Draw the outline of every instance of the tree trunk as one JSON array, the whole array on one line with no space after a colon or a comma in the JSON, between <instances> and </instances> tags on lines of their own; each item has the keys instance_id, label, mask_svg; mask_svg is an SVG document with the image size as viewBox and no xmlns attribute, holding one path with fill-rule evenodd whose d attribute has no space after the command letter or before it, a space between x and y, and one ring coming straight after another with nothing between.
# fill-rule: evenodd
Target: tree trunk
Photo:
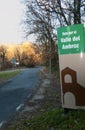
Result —
<instances>
[{"instance_id":1,"label":"tree trunk","mask_svg":"<svg viewBox=\"0 0 85 130\"><path fill-rule=\"evenodd\" d=\"M81 0L74 0L74 24L82 23L81 22L81 15L80 10Z\"/></svg>"}]
</instances>

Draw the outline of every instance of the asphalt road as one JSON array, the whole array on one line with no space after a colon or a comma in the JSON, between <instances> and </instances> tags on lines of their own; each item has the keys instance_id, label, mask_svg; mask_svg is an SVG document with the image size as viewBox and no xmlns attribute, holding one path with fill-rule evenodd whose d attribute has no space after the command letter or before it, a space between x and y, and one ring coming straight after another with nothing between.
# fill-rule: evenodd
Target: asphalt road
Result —
<instances>
[{"instance_id":1,"label":"asphalt road","mask_svg":"<svg viewBox=\"0 0 85 130\"><path fill-rule=\"evenodd\" d=\"M28 97L30 96L37 85L37 83L39 79L39 73L38 73L41 68L33 68L29 69L25 69L17 76L13 78L7 82L1 85L0 86L0 128L5 122L5 121L9 120L9 119L13 114L14 113L20 109L23 105L24 102L27 98Z\"/></svg>"}]
</instances>

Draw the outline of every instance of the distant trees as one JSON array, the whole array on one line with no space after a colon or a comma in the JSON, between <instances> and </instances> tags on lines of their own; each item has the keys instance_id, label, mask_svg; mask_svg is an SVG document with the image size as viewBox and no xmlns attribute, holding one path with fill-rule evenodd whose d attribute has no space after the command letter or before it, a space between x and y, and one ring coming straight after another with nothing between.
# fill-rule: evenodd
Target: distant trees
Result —
<instances>
[{"instance_id":1,"label":"distant trees","mask_svg":"<svg viewBox=\"0 0 85 130\"><path fill-rule=\"evenodd\" d=\"M4 69L7 61L7 47L3 45L1 45L0 48L0 62L3 69Z\"/></svg>"},{"instance_id":2,"label":"distant trees","mask_svg":"<svg viewBox=\"0 0 85 130\"><path fill-rule=\"evenodd\" d=\"M47 50L45 52L47 56L49 51L49 63L53 66L55 66L51 64L55 64L56 66L56 58L58 61L57 55L57 51L56 40L57 36L56 31L57 27L62 26L74 24L83 23L85 22L85 1L83 0L49 0L27 0L24 2L26 6L26 18L25 22L26 28L26 36L30 35L31 34L35 34L37 37L37 42L42 43L45 48L43 49ZM53 55L54 53L54 57Z\"/></svg>"},{"instance_id":3,"label":"distant trees","mask_svg":"<svg viewBox=\"0 0 85 130\"><path fill-rule=\"evenodd\" d=\"M0 57L3 65L5 62L6 58L7 48L4 46L0 46Z\"/></svg>"},{"instance_id":4,"label":"distant trees","mask_svg":"<svg viewBox=\"0 0 85 130\"><path fill-rule=\"evenodd\" d=\"M17 58L17 59L20 63L21 67L23 65L28 67L32 67L36 65L38 63L39 65L39 59L38 61L39 54L37 50L38 48L39 47L33 44L24 43L20 45L19 44L19 49L18 47L16 52L15 50L15 55L16 53L15 58Z\"/></svg>"},{"instance_id":5,"label":"distant trees","mask_svg":"<svg viewBox=\"0 0 85 130\"><path fill-rule=\"evenodd\" d=\"M17 48L17 45L14 49L14 58L15 58L18 63L19 61L20 66L21 64L21 51L20 46L19 44Z\"/></svg>"},{"instance_id":6,"label":"distant trees","mask_svg":"<svg viewBox=\"0 0 85 130\"><path fill-rule=\"evenodd\" d=\"M33 67L40 64L41 63L39 51L37 50L39 50L38 46L31 43L24 43L17 45L15 43L15 46L9 45L7 48L6 45L1 45L0 48L0 69L4 69L9 68L13 66L13 67L18 65L19 66Z\"/></svg>"}]
</instances>

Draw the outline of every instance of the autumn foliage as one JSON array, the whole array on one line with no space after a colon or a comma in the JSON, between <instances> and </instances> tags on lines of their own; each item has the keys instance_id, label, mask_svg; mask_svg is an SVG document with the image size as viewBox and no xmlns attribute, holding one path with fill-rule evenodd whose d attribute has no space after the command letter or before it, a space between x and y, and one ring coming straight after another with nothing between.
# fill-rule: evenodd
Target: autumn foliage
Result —
<instances>
[{"instance_id":1,"label":"autumn foliage","mask_svg":"<svg viewBox=\"0 0 85 130\"><path fill-rule=\"evenodd\" d=\"M41 56L38 45L33 44L31 43L25 42L20 44L2 45L0 47L0 68L4 69L2 68L16 67L17 65L20 66L33 67L37 65L41 64Z\"/></svg>"}]
</instances>

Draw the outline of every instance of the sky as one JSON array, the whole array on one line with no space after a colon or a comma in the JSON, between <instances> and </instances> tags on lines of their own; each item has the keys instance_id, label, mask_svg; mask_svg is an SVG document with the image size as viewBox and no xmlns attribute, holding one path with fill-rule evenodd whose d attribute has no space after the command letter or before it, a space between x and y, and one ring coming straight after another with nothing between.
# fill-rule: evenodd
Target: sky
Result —
<instances>
[{"instance_id":1,"label":"sky","mask_svg":"<svg viewBox=\"0 0 85 130\"><path fill-rule=\"evenodd\" d=\"M24 15L24 5L19 1L21 0L0 0L0 44L7 43L5 44L10 43L8 44L13 43L19 43L23 42L24 38L23 40L24 35L23 37L23 32L22 23L21 25ZM32 42L32 37L29 37L28 40Z\"/></svg>"}]
</instances>

